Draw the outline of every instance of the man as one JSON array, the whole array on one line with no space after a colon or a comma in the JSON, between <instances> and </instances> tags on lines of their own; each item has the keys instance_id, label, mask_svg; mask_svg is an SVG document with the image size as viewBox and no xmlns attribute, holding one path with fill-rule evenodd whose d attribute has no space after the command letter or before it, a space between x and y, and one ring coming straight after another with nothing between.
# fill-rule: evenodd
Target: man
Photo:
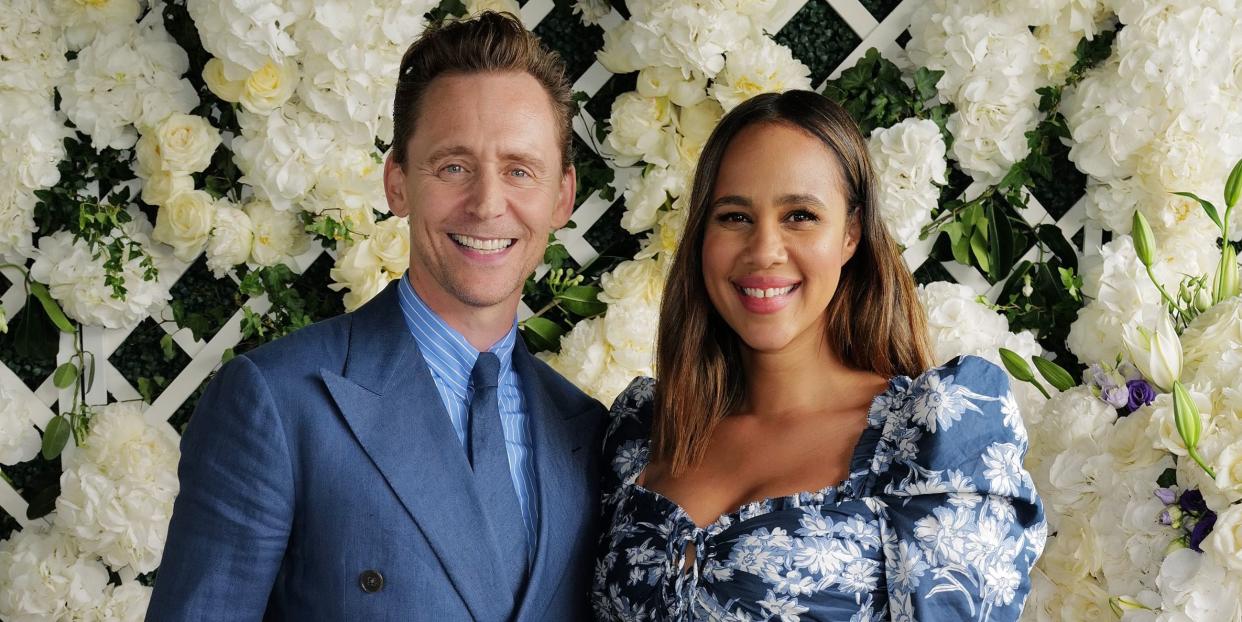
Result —
<instances>
[{"instance_id":1,"label":"man","mask_svg":"<svg viewBox=\"0 0 1242 622\"><path fill-rule=\"evenodd\" d=\"M319 323L225 364L202 398L182 441L181 488L149 612L149 619L430 620L573 620L586 618L597 502L595 457L604 409L527 352L517 334L515 318L524 280L539 263L550 231L568 222L577 183L570 157L570 95L560 62L512 17L490 14L434 28L413 45L403 59L394 108L394 147L385 167L385 188L391 211L409 219L412 247L408 274L354 313Z\"/></svg>"}]
</instances>

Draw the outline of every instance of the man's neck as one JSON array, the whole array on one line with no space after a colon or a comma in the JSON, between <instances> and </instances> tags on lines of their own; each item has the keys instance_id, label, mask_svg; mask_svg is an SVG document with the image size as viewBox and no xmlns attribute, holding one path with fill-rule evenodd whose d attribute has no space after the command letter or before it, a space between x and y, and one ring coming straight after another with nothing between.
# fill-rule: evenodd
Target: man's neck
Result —
<instances>
[{"instance_id":1,"label":"man's neck","mask_svg":"<svg viewBox=\"0 0 1242 622\"><path fill-rule=\"evenodd\" d=\"M433 285L422 285L412 270L408 275L408 281L415 293L433 313L461 335L477 350L481 352L486 351L506 336L513 327L520 293L493 306L473 306L462 302Z\"/></svg>"}]
</instances>

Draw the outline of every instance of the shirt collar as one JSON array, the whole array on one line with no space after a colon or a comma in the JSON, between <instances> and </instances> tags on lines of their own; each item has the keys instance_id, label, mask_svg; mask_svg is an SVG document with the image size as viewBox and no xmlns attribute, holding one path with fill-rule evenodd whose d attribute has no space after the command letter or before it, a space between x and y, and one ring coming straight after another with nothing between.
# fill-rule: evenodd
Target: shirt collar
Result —
<instances>
[{"instance_id":1,"label":"shirt collar","mask_svg":"<svg viewBox=\"0 0 1242 622\"><path fill-rule=\"evenodd\" d=\"M471 372L479 353L462 334L451 327L424 302L410 284L407 271L400 280L398 300L408 328L420 347L421 352L432 371L443 380L453 392L465 398L470 381ZM504 383L512 368L512 356L516 344L517 318L509 331L489 349L500 360L500 383Z\"/></svg>"}]
</instances>

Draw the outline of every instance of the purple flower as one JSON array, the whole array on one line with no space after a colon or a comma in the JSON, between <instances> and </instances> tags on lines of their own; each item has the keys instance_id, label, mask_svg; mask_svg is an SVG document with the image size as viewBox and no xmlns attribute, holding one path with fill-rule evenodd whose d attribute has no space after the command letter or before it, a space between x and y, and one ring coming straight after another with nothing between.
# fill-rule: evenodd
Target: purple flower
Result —
<instances>
[{"instance_id":1,"label":"purple flower","mask_svg":"<svg viewBox=\"0 0 1242 622\"><path fill-rule=\"evenodd\" d=\"M1189 544L1192 549L1201 553L1204 551L1199 546L1212 531L1217 517L1214 512L1208 510L1196 523L1191 532Z\"/></svg>"},{"instance_id":2,"label":"purple flower","mask_svg":"<svg viewBox=\"0 0 1242 622\"><path fill-rule=\"evenodd\" d=\"M1183 492L1179 500L1179 505L1182 510L1186 512L1200 513L1206 511L1207 507L1201 492L1196 489L1191 489Z\"/></svg>"},{"instance_id":3,"label":"purple flower","mask_svg":"<svg viewBox=\"0 0 1242 622\"><path fill-rule=\"evenodd\" d=\"M1161 524L1167 526L1172 525L1172 516L1170 512L1166 508L1161 514L1159 518Z\"/></svg>"},{"instance_id":4,"label":"purple flower","mask_svg":"<svg viewBox=\"0 0 1242 622\"><path fill-rule=\"evenodd\" d=\"M1101 395L1101 399L1115 408L1125 408L1131 399L1129 393L1125 387L1113 386L1102 390Z\"/></svg>"},{"instance_id":5,"label":"purple flower","mask_svg":"<svg viewBox=\"0 0 1242 622\"><path fill-rule=\"evenodd\" d=\"M1163 504L1168 505L1173 504L1176 500L1176 492L1171 488L1166 488L1162 487L1155 490L1155 495Z\"/></svg>"},{"instance_id":6,"label":"purple flower","mask_svg":"<svg viewBox=\"0 0 1242 622\"><path fill-rule=\"evenodd\" d=\"M1126 387L1128 390L1128 400L1126 407L1132 412L1143 406L1152 402L1156 396L1155 390L1146 380L1139 379L1137 380L1131 380L1126 383Z\"/></svg>"}]
</instances>

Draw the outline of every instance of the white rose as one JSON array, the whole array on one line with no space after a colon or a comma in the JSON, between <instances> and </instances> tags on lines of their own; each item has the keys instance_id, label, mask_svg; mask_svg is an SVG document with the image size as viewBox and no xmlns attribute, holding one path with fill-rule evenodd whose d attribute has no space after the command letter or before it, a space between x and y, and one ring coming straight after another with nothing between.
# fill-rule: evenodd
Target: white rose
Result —
<instances>
[{"instance_id":1,"label":"white rose","mask_svg":"<svg viewBox=\"0 0 1242 622\"><path fill-rule=\"evenodd\" d=\"M213 220L216 210L215 200L204 191L191 190L174 195L159 208L152 238L173 247L175 256L183 261L192 261L202 249L211 230Z\"/></svg>"},{"instance_id":2,"label":"white rose","mask_svg":"<svg viewBox=\"0 0 1242 622\"><path fill-rule=\"evenodd\" d=\"M252 200L243 207L250 219L253 233L253 244L251 254L251 261L260 266L271 266L280 263L289 263L308 248L310 240L297 216L291 211L277 210L268 201Z\"/></svg>"},{"instance_id":3,"label":"white rose","mask_svg":"<svg viewBox=\"0 0 1242 622\"><path fill-rule=\"evenodd\" d=\"M158 125L153 134L143 136L139 141L142 150L141 142L149 140L154 143L154 150L159 163L156 169L169 172L192 173L200 172L208 166L215 151L221 142L220 134L205 117L177 113L170 116Z\"/></svg>"},{"instance_id":4,"label":"white rose","mask_svg":"<svg viewBox=\"0 0 1242 622\"><path fill-rule=\"evenodd\" d=\"M175 195L194 190L194 181L191 175L185 173L165 172L155 172L144 180L141 198L145 203L155 206L163 206Z\"/></svg>"},{"instance_id":5,"label":"white rose","mask_svg":"<svg viewBox=\"0 0 1242 622\"><path fill-rule=\"evenodd\" d=\"M380 259L373 251L370 239L364 239L352 245L338 256L335 266L330 270L330 276L334 281L328 288L338 292L345 288L350 290L343 298L344 307L348 312L356 309L379 293L391 280Z\"/></svg>"},{"instance_id":6,"label":"white rose","mask_svg":"<svg viewBox=\"0 0 1242 622\"><path fill-rule=\"evenodd\" d=\"M0 384L0 464L14 465L34 458L41 448L41 438L31 419L31 405L20 399Z\"/></svg>"},{"instance_id":7,"label":"white rose","mask_svg":"<svg viewBox=\"0 0 1242 622\"><path fill-rule=\"evenodd\" d=\"M1242 572L1242 506L1234 505L1219 514L1213 530L1204 543L1204 548L1224 567L1235 572Z\"/></svg>"},{"instance_id":8,"label":"white rose","mask_svg":"<svg viewBox=\"0 0 1242 622\"><path fill-rule=\"evenodd\" d=\"M764 92L780 92L799 89L809 91L812 87L809 77L810 69L793 57L789 49L765 36L744 40L737 49L729 50L724 68L712 84L711 93L727 112L743 101Z\"/></svg>"},{"instance_id":9,"label":"white rose","mask_svg":"<svg viewBox=\"0 0 1242 622\"><path fill-rule=\"evenodd\" d=\"M211 233L206 246L207 265L216 278L221 278L236 265L246 262L252 252L253 235L250 218L245 212L230 205L221 203L217 208Z\"/></svg>"},{"instance_id":10,"label":"white rose","mask_svg":"<svg viewBox=\"0 0 1242 622\"><path fill-rule=\"evenodd\" d=\"M274 63L270 60L251 74L243 83L238 99L242 106L252 113L263 114L269 113L284 104L290 98L298 84L297 64L290 59L282 63Z\"/></svg>"},{"instance_id":11,"label":"white rose","mask_svg":"<svg viewBox=\"0 0 1242 622\"><path fill-rule=\"evenodd\" d=\"M1234 502L1242 498L1242 438L1228 445L1220 452L1212 465L1216 473L1216 486Z\"/></svg>"},{"instance_id":12,"label":"white rose","mask_svg":"<svg viewBox=\"0 0 1242 622\"><path fill-rule=\"evenodd\" d=\"M245 87L243 80L232 80L226 75L225 62L218 58L213 57L207 61L202 72L202 77L209 90L226 102L238 103Z\"/></svg>"},{"instance_id":13,"label":"white rose","mask_svg":"<svg viewBox=\"0 0 1242 622\"><path fill-rule=\"evenodd\" d=\"M399 276L405 272L409 265L410 240L408 220L404 218L391 217L377 224L374 231L369 240L374 254L392 278Z\"/></svg>"}]
</instances>

